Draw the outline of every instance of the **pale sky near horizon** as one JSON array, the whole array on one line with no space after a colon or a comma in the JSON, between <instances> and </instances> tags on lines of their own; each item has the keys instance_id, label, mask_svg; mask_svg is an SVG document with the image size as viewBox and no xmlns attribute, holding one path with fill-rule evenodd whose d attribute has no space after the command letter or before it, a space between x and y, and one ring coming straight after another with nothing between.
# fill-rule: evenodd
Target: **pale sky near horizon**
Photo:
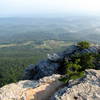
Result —
<instances>
[{"instance_id":1,"label":"pale sky near horizon","mask_svg":"<svg viewBox=\"0 0 100 100\"><path fill-rule=\"evenodd\" d=\"M100 14L100 0L0 0L0 17L5 16L5 17L8 16L21 16L19 15L23 16L26 15L30 14L28 15L41 14L50 14L65 13L75 13L73 14L77 13L94 14L98 14L96 15Z\"/></svg>"}]
</instances>

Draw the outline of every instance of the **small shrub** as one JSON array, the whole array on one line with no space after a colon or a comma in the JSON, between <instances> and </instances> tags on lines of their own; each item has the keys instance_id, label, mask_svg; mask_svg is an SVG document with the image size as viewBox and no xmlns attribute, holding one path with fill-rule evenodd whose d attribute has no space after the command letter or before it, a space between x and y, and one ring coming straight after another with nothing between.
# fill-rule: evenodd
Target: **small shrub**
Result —
<instances>
[{"instance_id":1,"label":"small shrub","mask_svg":"<svg viewBox=\"0 0 100 100\"><path fill-rule=\"evenodd\" d=\"M80 78L84 76L84 72L82 71L81 70L82 66L81 66L77 64L75 64L71 62L72 63L68 63L66 66L66 72L64 77L60 79L62 81L66 83L70 80L72 79L73 80Z\"/></svg>"},{"instance_id":2,"label":"small shrub","mask_svg":"<svg viewBox=\"0 0 100 100\"><path fill-rule=\"evenodd\" d=\"M80 41L82 42L78 42L77 45L81 50L86 49L90 47L90 43L86 41Z\"/></svg>"},{"instance_id":3,"label":"small shrub","mask_svg":"<svg viewBox=\"0 0 100 100\"><path fill-rule=\"evenodd\" d=\"M82 65L82 70L89 69L90 68L94 68L95 67L94 63L95 59L94 55L90 53L85 53L81 54L77 53L71 56L72 62L73 62L80 65L81 67Z\"/></svg>"},{"instance_id":4,"label":"small shrub","mask_svg":"<svg viewBox=\"0 0 100 100\"><path fill-rule=\"evenodd\" d=\"M81 61L80 59L80 65L82 66L82 70L95 68L94 61L95 61L95 57L90 53L83 53L85 54L81 54L80 57Z\"/></svg>"}]
</instances>

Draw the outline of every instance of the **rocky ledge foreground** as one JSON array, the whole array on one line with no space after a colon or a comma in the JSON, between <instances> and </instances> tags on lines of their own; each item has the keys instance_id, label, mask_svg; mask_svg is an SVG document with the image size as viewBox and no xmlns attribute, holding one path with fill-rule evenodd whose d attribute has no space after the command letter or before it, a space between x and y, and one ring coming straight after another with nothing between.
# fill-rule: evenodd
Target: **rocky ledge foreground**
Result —
<instances>
[{"instance_id":1,"label":"rocky ledge foreground","mask_svg":"<svg viewBox=\"0 0 100 100\"><path fill-rule=\"evenodd\" d=\"M69 82L69 85L67 85L63 83L58 80L61 76L62 75L57 75L55 74L51 76L45 77L39 80L35 81L25 80L26 81L21 81L17 83L13 83L5 86L0 89L0 100L100 100L100 70L94 70L90 69L90 70L85 71L86 75L84 78Z\"/></svg>"}]
</instances>

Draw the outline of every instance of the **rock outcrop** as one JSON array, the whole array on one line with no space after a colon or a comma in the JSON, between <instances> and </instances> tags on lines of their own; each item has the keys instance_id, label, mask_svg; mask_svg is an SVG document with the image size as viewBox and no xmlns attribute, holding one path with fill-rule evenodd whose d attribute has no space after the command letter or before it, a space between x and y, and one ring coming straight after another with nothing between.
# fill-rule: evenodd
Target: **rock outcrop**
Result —
<instances>
[{"instance_id":1,"label":"rock outcrop","mask_svg":"<svg viewBox=\"0 0 100 100\"><path fill-rule=\"evenodd\" d=\"M35 65L29 65L26 69L24 73L23 78L25 80L36 80L42 78L46 76L49 76L53 74L57 74L58 73L59 75L59 69L62 68L62 63L63 63L65 58L67 58L71 55L78 52L79 53L98 53L100 48L95 46L88 48L90 49L79 50L79 48L77 46L73 45L69 47L64 51L59 53L55 53L51 55L49 53L47 60L42 61Z\"/></svg>"},{"instance_id":2,"label":"rock outcrop","mask_svg":"<svg viewBox=\"0 0 100 100\"><path fill-rule=\"evenodd\" d=\"M55 62L51 62L50 60L45 60L43 61L42 61L36 65L28 65L30 66L26 68L24 74L23 79L26 80L37 80L46 76L50 76L50 75L58 73L57 72L57 70L60 66L60 64Z\"/></svg>"},{"instance_id":3,"label":"rock outcrop","mask_svg":"<svg viewBox=\"0 0 100 100\"><path fill-rule=\"evenodd\" d=\"M40 81L31 81L29 80L21 81L17 83L13 83L5 86L0 89L0 100L49 100L50 96L52 96L55 92L56 91L61 87L63 86L63 83L57 80L60 78L60 75L53 75L49 77L43 77L45 78L38 80Z\"/></svg>"},{"instance_id":4,"label":"rock outcrop","mask_svg":"<svg viewBox=\"0 0 100 100\"><path fill-rule=\"evenodd\" d=\"M94 70L90 69L92 70L87 70L86 73L86 77L82 79L75 81L71 81L68 86L63 88L64 89L61 89L55 93L55 95L50 99L53 100L100 100L100 70Z\"/></svg>"}]
</instances>

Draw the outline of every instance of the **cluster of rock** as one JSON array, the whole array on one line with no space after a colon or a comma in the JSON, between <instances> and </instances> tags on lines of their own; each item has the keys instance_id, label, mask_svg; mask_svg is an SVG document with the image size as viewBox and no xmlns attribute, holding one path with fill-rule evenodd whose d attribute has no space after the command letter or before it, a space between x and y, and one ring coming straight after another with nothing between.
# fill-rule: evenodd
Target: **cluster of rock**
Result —
<instances>
[{"instance_id":1,"label":"cluster of rock","mask_svg":"<svg viewBox=\"0 0 100 100\"><path fill-rule=\"evenodd\" d=\"M76 52L77 54L77 52L80 53L98 53L99 51L99 47L94 46L89 48L90 49L85 49L80 51L78 47L74 45L71 46L64 51L60 53L55 54L55 53L51 55L49 53L48 55L48 59L40 62L38 64L34 65L29 65L26 69L24 73L23 78L23 79L27 80L25 79L32 80L36 80L42 78L46 76L49 76L53 74L58 74L59 72L58 68L59 69L61 66L62 68L62 64L65 58L67 58L72 54Z\"/></svg>"},{"instance_id":2,"label":"cluster of rock","mask_svg":"<svg viewBox=\"0 0 100 100\"><path fill-rule=\"evenodd\" d=\"M31 81L29 80L21 81L17 83L13 83L5 86L1 88L0 89L0 100L100 100L100 70L95 70L89 69L91 70L86 70L86 76L84 78L73 81L70 81L68 87L67 85L63 83L58 80L61 76L62 75L54 74L51 76L45 77L39 80L35 81L36 80Z\"/></svg>"}]
</instances>

